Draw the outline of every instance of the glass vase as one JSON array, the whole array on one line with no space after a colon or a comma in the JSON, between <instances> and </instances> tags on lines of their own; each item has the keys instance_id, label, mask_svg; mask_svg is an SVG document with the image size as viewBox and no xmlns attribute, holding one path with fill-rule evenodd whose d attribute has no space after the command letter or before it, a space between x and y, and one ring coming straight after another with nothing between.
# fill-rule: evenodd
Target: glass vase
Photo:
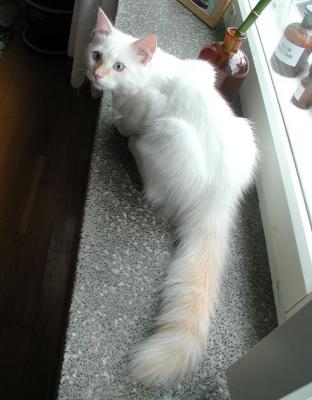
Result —
<instances>
[{"instance_id":1,"label":"glass vase","mask_svg":"<svg viewBox=\"0 0 312 400\"><path fill-rule=\"evenodd\" d=\"M232 102L236 95L244 79L249 71L249 61L247 56L241 48L242 43L246 40L246 34L238 34L238 29L234 28L227 28L223 42L209 42L200 52L198 58L202 60L208 61L216 68L216 81L215 86L228 101Z\"/></svg>"}]
</instances>

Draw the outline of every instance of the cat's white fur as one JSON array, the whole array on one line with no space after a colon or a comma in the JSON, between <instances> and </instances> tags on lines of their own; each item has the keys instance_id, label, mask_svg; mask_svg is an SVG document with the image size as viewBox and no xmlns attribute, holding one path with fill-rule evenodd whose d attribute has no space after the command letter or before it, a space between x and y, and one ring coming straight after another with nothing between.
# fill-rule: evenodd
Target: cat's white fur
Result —
<instances>
[{"instance_id":1,"label":"cat's white fur","mask_svg":"<svg viewBox=\"0 0 312 400\"><path fill-rule=\"evenodd\" d=\"M252 130L247 120L236 116L226 102L214 87L215 73L211 65L204 61L192 60L182 60L152 47L154 36L135 43L136 39L112 27L104 13L100 10L96 29L89 50L89 67L88 76L99 90L112 90L115 108L119 115L116 124L122 134L130 137L129 146L135 158L144 183L146 197L152 203L160 207L175 224L180 243L169 267L163 287L161 311L155 323L155 332L135 349L131 362L131 374L148 384L166 384L182 379L193 369L199 360L206 345L207 337L217 298L222 267L227 250L228 237L233 215L243 192L251 182L256 163L257 151ZM93 75L99 64L92 59L92 51L97 51L101 54L105 72L101 79L95 79ZM113 70L116 60L126 65L124 70L120 72Z\"/></svg>"}]
</instances>

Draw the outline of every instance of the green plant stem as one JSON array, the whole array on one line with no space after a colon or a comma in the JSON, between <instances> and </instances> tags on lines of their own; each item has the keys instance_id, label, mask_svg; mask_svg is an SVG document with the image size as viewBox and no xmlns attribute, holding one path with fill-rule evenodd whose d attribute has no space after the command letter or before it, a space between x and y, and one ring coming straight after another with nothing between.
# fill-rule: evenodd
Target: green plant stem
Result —
<instances>
[{"instance_id":1,"label":"green plant stem","mask_svg":"<svg viewBox=\"0 0 312 400\"><path fill-rule=\"evenodd\" d=\"M235 34L235 36L245 36L246 31L250 28L266 7L271 1L272 0L260 0L254 8L243 22L238 29Z\"/></svg>"}]
</instances>

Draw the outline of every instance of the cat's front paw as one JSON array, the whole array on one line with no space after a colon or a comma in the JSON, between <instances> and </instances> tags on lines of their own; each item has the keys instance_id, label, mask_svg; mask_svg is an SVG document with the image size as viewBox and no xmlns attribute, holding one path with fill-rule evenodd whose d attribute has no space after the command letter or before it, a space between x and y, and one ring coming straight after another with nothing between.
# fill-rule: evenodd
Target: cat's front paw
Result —
<instances>
[{"instance_id":1,"label":"cat's front paw","mask_svg":"<svg viewBox=\"0 0 312 400\"><path fill-rule=\"evenodd\" d=\"M117 129L120 134L121 135L125 137L129 137L130 135L130 134L125 124L124 118L119 117L114 120L114 125L116 129Z\"/></svg>"}]
</instances>

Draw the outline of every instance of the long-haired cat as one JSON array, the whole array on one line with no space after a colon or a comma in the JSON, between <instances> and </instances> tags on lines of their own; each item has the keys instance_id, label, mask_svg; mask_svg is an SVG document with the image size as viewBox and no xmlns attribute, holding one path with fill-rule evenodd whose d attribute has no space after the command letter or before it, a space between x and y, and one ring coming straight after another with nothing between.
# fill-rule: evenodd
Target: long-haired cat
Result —
<instances>
[{"instance_id":1,"label":"long-haired cat","mask_svg":"<svg viewBox=\"0 0 312 400\"><path fill-rule=\"evenodd\" d=\"M154 35L136 39L114 28L103 11L99 9L97 24L88 52L89 62L88 77L97 89L112 91L113 103L118 116L115 123L121 134L129 137L129 146L134 156L143 180L146 197L151 203L161 208L174 224L179 240L179 244L168 270L163 287L161 309L156 321L154 333L133 351L130 368L133 375L145 383L167 384L181 379L192 370L200 358L206 345L209 328L217 299L220 276L227 249L229 231L235 210L243 192L251 182L256 162L257 151L252 131L247 120L236 116L227 103L214 87L215 75L213 67L207 62L195 60L181 60L159 49Z\"/></svg>"}]
</instances>

